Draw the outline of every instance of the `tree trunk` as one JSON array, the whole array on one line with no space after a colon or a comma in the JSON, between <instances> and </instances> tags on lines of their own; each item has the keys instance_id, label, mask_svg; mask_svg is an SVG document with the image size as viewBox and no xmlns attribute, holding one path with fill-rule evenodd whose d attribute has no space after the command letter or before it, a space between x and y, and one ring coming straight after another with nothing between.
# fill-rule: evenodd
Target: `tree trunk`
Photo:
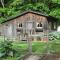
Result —
<instances>
[{"instance_id":1,"label":"tree trunk","mask_svg":"<svg viewBox=\"0 0 60 60\"><path fill-rule=\"evenodd\" d=\"M1 0L1 4L4 9L4 0Z\"/></svg>"}]
</instances>

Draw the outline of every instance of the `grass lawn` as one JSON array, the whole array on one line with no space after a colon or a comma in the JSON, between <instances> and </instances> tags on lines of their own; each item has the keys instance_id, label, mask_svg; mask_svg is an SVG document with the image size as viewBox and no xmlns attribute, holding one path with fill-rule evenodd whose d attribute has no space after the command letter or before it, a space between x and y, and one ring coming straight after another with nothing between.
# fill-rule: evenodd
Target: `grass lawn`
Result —
<instances>
[{"instance_id":1,"label":"grass lawn","mask_svg":"<svg viewBox=\"0 0 60 60\"><path fill-rule=\"evenodd\" d=\"M44 42L33 42L32 45L32 52L36 54L40 54L44 53L44 52L46 48L44 48L48 45Z\"/></svg>"},{"instance_id":2,"label":"grass lawn","mask_svg":"<svg viewBox=\"0 0 60 60\"><path fill-rule=\"evenodd\" d=\"M12 57L10 57L6 57L8 58L4 58L0 60L17 60L17 58L15 57L10 58Z\"/></svg>"},{"instance_id":3,"label":"grass lawn","mask_svg":"<svg viewBox=\"0 0 60 60\"><path fill-rule=\"evenodd\" d=\"M10 57L8 57L1 60L9 60L7 59L12 60L17 60L19 56L20 57L21 57L27 54L28 52L28 44L27 43L23 43L19 42L18 43L14 42L12 48L16 50L18 52L14 54L16 55L12 58ZM32 42L32 52L36 54L38 54L43 53L44 49L44 47L46 43L38 42Z\"/></svg>"},{"instance_id":4,"label":"grass lawn","mask_svg":"<svg viewBox=\"0 0 60 60\"><path fill-rule=\"evenodd\" d=\"M10 58L12 57L3 58L2 60L9 60L7 59L12 60L17 60L19 56L20 57L21 57L27 54L28 52L28 44L25 42L13 42L13 44L12 48L17 51L14 56L15 57ZM47 51L46 48L48 46L46 42L41 42L37 41L39 42L32 42L32 52L35 54L41 54ZM53 45L51 49L53 49L55 51L60 51L60 44L59 46L57 45Z\"/></svg>"}]
</instances>

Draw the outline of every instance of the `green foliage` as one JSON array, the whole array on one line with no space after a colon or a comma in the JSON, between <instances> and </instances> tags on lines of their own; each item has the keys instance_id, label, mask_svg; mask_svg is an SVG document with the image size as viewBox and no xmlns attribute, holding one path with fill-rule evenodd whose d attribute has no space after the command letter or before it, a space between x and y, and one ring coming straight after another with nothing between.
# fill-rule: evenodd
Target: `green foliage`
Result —
<instances>
[{"instance_id":1,"label":"green foliage","mask_svg":"<svg viewBox=\"0 0 60 60\"><path fill-rule=\"evenodd\" d=\"M14 0L10 5L11 7L15 7L20 5L24 2L21 0Z\"/></svg>"},{"instance_id":2,"label":"green foliage","mask_svg":"<svg viewBox=\"0 0 60 60\"><path fill-rule=\"evenodd\" d=\"M49 33L49 39L52 40L56 40L54 41L58 40L56 41L60 40L60 32L51 32L53 33Z\"/></svg>"},{"instance_id":3,"label":"green foliage","mask_svg":"<svg viewBox=\"0 0 60 60\"><path fill-rule=\"evenodd\" d=\"M7 41L7 40L3 42L0 42L0 52L1 56L0 57L6 56L4 57L9 56L10 52L12 52L13 54L14 51L12 47L12 42L11 41ZM11 56L12 56L12 55L11 54Z\"/></svg>"},{"instance_id":4,"label":"green foliage","mask_svg":"<svg viewBox=\"0 0 60 60\"><path fill-rule=\"evenodd\" d=\"M60 0L52 0L53 3L57 3L60 4Z\"/></svg>"},{"instance_id":5,"label":"green foliage","mask_svg":"<svg viewBox=\"0 0 60 60\"><path fill-rule=\"evenodd\" d=\"M12 60L19 60L15 57L6 57L8 58L3 58L0 60L9 60L7 59Z\"/></svg>"},{"instance_id":6,"label":"green foliage","mask_svg":"<svg viewBox=\"0 0 60 60\"><path fill-rule=\"evenodd\" d=\"M4 22L5 20L6 22L6 19L2 17L0 19L0 23Z\"/></svg>"},{"instance_id":7,"label":"green foliage","mask_svg":"<svg viewBox=\"0 0 60 60\"><path fill-rule=\"evenodd\" d=\"M49 46L49 48L48 48L51 54L52 53L60 53L60 32L53 32L49 34L49 40L50 40L48 44Z\"/></svg>"},{"instance_id":8,"label":"green foliage","mask_svg":"<svg viewBox=\"0 0 60 60\"><path fill-rule=\"evenodd\" d=\"M52 9L49 15L54 16L57 18L60 18L60 8L54 8L56 9Z\"/></svg>"},{"instance_id":9,"label":"green foliage","mask_svg":"<svg viewBox=\"0 0 60 60\"><path fill-rule=\"evenodd\" d=\"M32 42L32 52L36 54L42 54L47 53L48 50L51 54L52 53L60 52L60 45L59 44L55 44L57 43L53 40L54 41L49 41L48 43L44 42ZM11 49L11 47L15 50L17 52L13 55L15 56L11 58L12 57L8 57L5 59L3 58L2 60L6 60L7 59L8 60L8 58L11 60L15 60L19 58L17 57L21 57L27 54L28 52L28 47L27 43L18 42L14 42L13 41L12 46L10 44L10 42L8 46L5 45L7 44L3 44L4 46L9 47L10 47L9 49ZM55 35L56 35L56 34L55 33ZM7 43L7 42L6 41L6 43Z\"/></svg>"},{"instance_id":10,"label":"green foliage","mask_svg":"<svg viewBox=\"0 0 60 60\"><path fill-rule=\"evenodd\" d=\"M0 6L0 20L1 22L0 23L4 21L6 18L6 21L8 17L12 16L15 17L13 16L18 15L19 11L21 13L26 10L32 10L39 11L45 13L46 13L51 16L53 16L59 19L60 19L59 15L60 16L59 10L60 12L60 6L59 8L60 4L60 0L8 0L10 1L7 0L3 3L6 3L3 5L5 5L3 9L1 5Z\"/></svg>"},{"instance_id":11,"label":"green foliage","mask_svg":"<svg viewBox=\"0 0 60 60\"><path fill-rule=\"evenodd\" d=\"M13 43L13 44L12 48L16 51L14 55L16 57L21 57L28 53L28 48L27 50L28 46L27 43L22 43L18 42L20 43Z\"/></svg>"}]
</instances>

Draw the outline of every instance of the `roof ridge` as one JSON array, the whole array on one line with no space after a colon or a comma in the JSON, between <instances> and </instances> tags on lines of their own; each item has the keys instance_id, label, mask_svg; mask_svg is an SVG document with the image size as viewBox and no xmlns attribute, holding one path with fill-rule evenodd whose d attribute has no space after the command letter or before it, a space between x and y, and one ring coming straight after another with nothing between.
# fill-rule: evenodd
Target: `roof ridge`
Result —
<instances>
[{"instance_id":1,"label":"roof ridge","mask_svg":"<svg viewBox=\"0 0 60 60\"><path fill-rule=\"evenodd\" d=\"M26 10L28 11L25 11L13 17L11 15L10 17L6 19L7 20L1 23L4 23L11 20L23 15L30 12L35 14L47 17L49 16L46 14L44 14L41 12L30 10ZM11 17L13 18L10 18Z\"/></svg>"}]
</instances>

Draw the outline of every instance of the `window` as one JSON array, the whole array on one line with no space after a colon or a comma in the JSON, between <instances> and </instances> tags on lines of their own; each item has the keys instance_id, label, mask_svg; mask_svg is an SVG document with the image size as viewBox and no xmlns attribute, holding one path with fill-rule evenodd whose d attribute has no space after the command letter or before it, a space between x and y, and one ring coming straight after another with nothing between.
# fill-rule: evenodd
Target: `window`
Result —
<instances>
[{"instance_id":1,"label":"window","mask_svg":"<svg viewBox=\"0 0 60 60\"><path fill-rule=\"evenodd\" d=\"M42 24L40 23L36 26L38 27L42 27Z\"/></svg>"},{"instance_id":2,"label":"window","mask_svg":"<svg viewBox=\"0 0 60 60\"><path fill-rule=\"evenodd\" d=\"M22 27L22 23L21 24L20 22L19 27Z\"/></svg>"},{"instance_id":3,"label":"window","mask_svg":"<svg viewBox=\"0 0 60 60\"><path fill-rule=\"evenodd\" d=\"M43 28L42 23L38 23L36 28L36 32L43 32Z\"/></svg>"}]
</instances>

